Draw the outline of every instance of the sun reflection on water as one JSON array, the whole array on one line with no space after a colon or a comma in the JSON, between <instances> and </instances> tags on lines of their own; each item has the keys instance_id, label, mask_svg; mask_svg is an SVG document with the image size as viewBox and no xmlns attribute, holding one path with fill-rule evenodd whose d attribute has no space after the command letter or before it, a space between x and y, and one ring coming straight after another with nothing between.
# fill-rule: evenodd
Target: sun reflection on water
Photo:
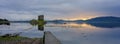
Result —
<instances>
[{"instance_id":1,"label":"sun reflection on water","mask_svg":"<svg viewBox=\"0 0 120 44\"><path fill-rule=\"evenodd\" d=\"M93 26L86 23L79 23L81 24L75 23L67 23L65 24L47 24L46 27L64 27L68 28L66 27L71 28L97 28Z\"/></svg>"}]
</instances>

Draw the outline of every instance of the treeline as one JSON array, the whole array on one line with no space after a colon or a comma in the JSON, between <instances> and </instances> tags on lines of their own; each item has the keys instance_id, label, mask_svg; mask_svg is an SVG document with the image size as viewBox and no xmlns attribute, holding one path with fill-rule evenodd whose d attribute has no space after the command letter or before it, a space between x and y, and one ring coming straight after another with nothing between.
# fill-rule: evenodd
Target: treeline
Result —
<instances>
[{"instance_id":1,"label":"treeline","mask_svg":"<svg viewBox=\"0 0 120 44\"><path fill-rule=\"evenodd\" d=\"M46 22L43 20L38 20L32 19L30 22L30 24L35 25L39 25L43 26Z\"/></svg>"},{"instance_id":2,"label":"treeline","mask_svg":"<svg viewBox=\"0 0 120 44\"><path fill-rule=\"evenodd\" d=\"M0 19L0 25L4 24L9 25L10 25L10 22L6 19Z\"/></svg>"}]
</instances>

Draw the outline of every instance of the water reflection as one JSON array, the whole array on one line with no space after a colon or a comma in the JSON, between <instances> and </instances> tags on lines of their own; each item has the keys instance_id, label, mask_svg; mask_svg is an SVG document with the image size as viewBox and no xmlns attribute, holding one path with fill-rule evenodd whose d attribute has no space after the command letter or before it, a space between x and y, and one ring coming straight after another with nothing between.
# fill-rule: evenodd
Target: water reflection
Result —
<instances>
[{"instance_id":1,"label":"water reflection","mask_svg":"<svg viewBox=\"0 0 120 44\"><path fill-rule=\"evenodd\" d=\"M43 31L44 31L44 26L38 25L38 30Z\"/></svg>"},{"instance_id":2,"label":"water reflection","mask_svg":"<svg viewBox=\"0 0 120 44\"><path fill-rule=\"evenodd\" d=\"M115 28L120 27L120 23L72 23L60 24L55 24L51 23L50 25L50 23L45 26L47 27L59 27L72 28Z\"/></svg>"},{"instance_id":3,"label":"water reflection","mask_svg":"<svg viewBox=\"0 0 120 44\"><path fill-rule=\"evenodd\" d=\"M44 31L44 25L36 24L37 23L33 24L35 23L29 23L33 26L37 26L38 28L38 30L43 31Z\"/></svg>"},{"instance_id":4,"label":"water reflection","mask_svg":"<svg viewBox=\"0 0 120 44\"><path fill-rule=\"evenodd\" d=\"M120 33L119 35L120 31L120 28L116 28L116 27L120 27L118 23L114 24L116 23L111 24L113 23L94 23L96 24L90 23L92 24L88 23L78 23L80 24L76 23L72 23L60 24L55 24L51 23L50 25L50 23L46 25L45 28L46 31L50 31L59 39L61 39L59 40L63 43L61 44L119 44L120 42L119 43L120 39Z\"/></svg>"},{"instance_id":5,"label":"water reflection","mask_svg":"<svg viewBox=\"0 0 120 44\"><path fill-rule=\"evenodd\" d=\"M34 26L36 25L32 26L31 24L27 23L11 23L11 25L10 26L6 25L0 25L0 36L8 34L17 33L21 33L20 36L32 38L39 38L43 36L43 32L41 31L42 29L43 31L44 27L37 26L38 25ZM39 27L39 29L37 28Z\"/></svg>"},{"instance_id":6,"label":"water reflection","mask_svg":"<svg viewBox=\"0 0 120 44\"><path fill-rule=\"evenodd\" d=\"M89 24L96 27L105 28L115 28L120 27L120 23L87 23Z\"/></svg>"}]
</instances>

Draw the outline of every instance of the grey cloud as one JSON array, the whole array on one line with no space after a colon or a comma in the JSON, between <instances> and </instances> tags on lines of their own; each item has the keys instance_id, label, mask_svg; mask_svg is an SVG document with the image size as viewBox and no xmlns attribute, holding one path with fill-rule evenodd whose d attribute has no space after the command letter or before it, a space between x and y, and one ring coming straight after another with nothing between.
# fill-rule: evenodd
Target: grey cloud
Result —
<instances>
[{"instance_id":1,"label":"grey cloud","mask_svg":"<svg viewBox=\"0 0 120 44\"><path fill-rule=\"evenodd\" d=\"M25 16L29 15L31 16L29 17L33 18L35 17L31 17L32 16L36 16L41 14L45 14L47 20L48 19L54 19L66 17L71 16L78 16L72 13L80 13L84 11L88 11L89 13L89 11L102 12L109 16L110 14L113 16L120 16L118 12L119 12L119 8L118 8L120 4L119 1L120 0L0 0L0 16L3 17L7 17L7 19L14 20L16 19L9 17L10 16L14 15L14 16L19 18L15 20L19 20L23 18L27 18L25 19L28 20L26 19L31 20L27 17L18 17L21 16ZM114 14L116 14L116 15L112 15ZM72 14L74 15L71 15Z\"/></svg>"}]
</instances>

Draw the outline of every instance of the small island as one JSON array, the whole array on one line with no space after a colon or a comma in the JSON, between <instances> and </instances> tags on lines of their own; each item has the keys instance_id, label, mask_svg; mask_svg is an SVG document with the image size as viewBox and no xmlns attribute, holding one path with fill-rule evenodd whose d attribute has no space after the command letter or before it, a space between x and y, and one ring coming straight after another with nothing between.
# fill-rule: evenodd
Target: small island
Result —
<instances>
[{"instance_id":1,"label":"small island","mask_svg":"<svg viewBox=\"0 0 120 44\"><path fill-rule=\"evenodd\" d=\"M6 19L0 19L0 25L4 25L2 24L6 25L10 25L10 22Z\"/></svg>"}]
</instances>

